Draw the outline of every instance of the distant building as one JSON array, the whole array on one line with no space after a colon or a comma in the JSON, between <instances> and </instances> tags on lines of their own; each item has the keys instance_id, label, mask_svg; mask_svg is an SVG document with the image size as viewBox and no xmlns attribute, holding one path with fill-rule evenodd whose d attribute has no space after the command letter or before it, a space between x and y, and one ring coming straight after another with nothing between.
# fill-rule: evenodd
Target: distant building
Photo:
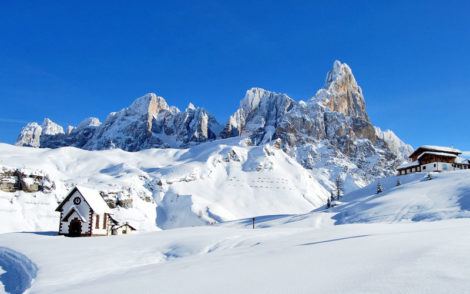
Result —
<instances>
[{"instance_id":1,"label":"distant building","mask_svg":"<svg viewBox=\"0 0 470 294\"><path fill-rule=\"evenodd\" d=\"M403 175L418 172L438 172L462 169L470 169L470 161L461 157L462 152L457 149L446 147L425 145L417 148L409 157L411 162L400 165L397 169L399 175Z\"/></svg>"},{"instance_id":2,"label":"distant building","mask_svg":"<svg viewBox=\"0 0 470 294\"><path fill-rule=\"evenodd\" d=\"M64 235L72 237L89 236L104 236L120 234L126 234L136 230L136 229L127 223L123 224L119 224L111 215L111 210L98 191L80 186L77 186L71 190L65 198L56 209L60 214L59 235Z\"/></svg>"},{"instance_id":3,"label":"distant building","mask_svg":"<svg viewBox=\"0 0 470 294\"><path fill-rule=\"evenodd\" d=\"M129 234L136 230L134 227L127 223L123 223L125 224L117 224L112 227L112 235L118 235Z\"/></svg>"}]
</instances>

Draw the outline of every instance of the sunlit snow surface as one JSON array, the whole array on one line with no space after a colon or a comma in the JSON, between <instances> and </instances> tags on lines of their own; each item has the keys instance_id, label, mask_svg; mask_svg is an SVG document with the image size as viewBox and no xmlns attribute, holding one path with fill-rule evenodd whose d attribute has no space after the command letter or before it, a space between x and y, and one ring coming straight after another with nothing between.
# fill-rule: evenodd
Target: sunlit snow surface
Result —
<instances>
[{"instance_id":1,"label":"sunlit snow surface","mask_svg":"<svg viewBox=\"0 0 470 294\"><path fill-rule=\"evenodd\" d=\"M426 180L426 173L400 177L401 186L396 186L397 177L381 180L386 191L376 195L375 184L345 196L340 206L328 210L320 208L308 213L258 216L253 230L251 218L236 220L214 225L174 229L123 236L88 238L68 238L49 233L10 233L0 235L0 245L26 255L39 269L30 293L101 293L107 291L118 293L288 293L450 293L467 293L470 286L470 257L468 253L470 219L468 219L470 178L470 171L460 171L432 175L433 180Z\"/></svg>"},{"instance_id":2,"label":"sunlit snow surface","mask_svg":"<svg viewBox=\"0 0 470 294\"><path fill-rule=\"evenodd\" d=\"M267 228L210 226L178 229L135 235L94 238L70 238L44 235L13 233L0 235L0 243L25 254L39 267L38 275L31 289L31 293L219 293L315 293L448 293L449 289L454 293L466 293L470 286L470 259L468 252L470 221L466 219L404 224L365 224L332 226L317 228L306 225L309 221L303 219L304 225L290 223Z\"/></svg>"}]
</instances>

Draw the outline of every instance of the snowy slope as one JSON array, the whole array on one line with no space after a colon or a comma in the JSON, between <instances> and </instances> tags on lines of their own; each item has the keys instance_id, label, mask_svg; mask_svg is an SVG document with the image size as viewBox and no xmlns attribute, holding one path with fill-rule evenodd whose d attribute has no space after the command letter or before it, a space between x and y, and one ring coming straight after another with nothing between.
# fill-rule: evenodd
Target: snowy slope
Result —
<instances>
[{"instance_id":1,"label":"snowy slope","mask_svg":"<svg viewBox=\"0 0 470 294\"><path fill-rule=\"evenodd\" d=\"M8 261L0 261L0 266L6 274L0 276L0 282L6 290L16 285L10 277L14 275L24 289L31 285L31 293L100 293L104 291L122 292L201 293L255 293L443 293L467 293L470 286L470 259L468 255L470 216L470 170L433 174L429 181L425 173L379 179L385 191L376 195L376 183L345 195L339 206L329 209L321 207L309 212L261 213L276 208L268 201L270 192L259 198L259 191L246 197L247 187L237 186L237 204L219 194L190 197L196 207L206 205L204 197L210 198L210 202L220 203L220 207L209 206L209 211L220 211L227 206L238 213L235 220L208 226L191 227L121 236L94 238L68 238L51 232L14 233L0 234L0 255L8 253ZM257 175L267 168L272 173L287 174L286 169L295 177L302 177L288 157L272 146L268 151L261 147L246 147L230 138L225 145L209 144L201 149L173 150L149 150L130 154L119 150L95 152L73 149L73 157L95 162L93 181L105 187L106 173L123 176L122 182L128 180L129 172L136 168L163 181L163 201L156 201L156 206L167 212L181 212L188 208L186 200L164 196L192 186L197 193L210 192L224 172L243 177L245 182L255 179L250 173ZM49 166L52 175L66 176L64 170L81 165L74 162L59 166L56 153L61 150L36 150L44 167ZM174 215L177 221L164 224L181 225L211 216L203 213L201 217L188 214ZM286 198L283 207L289 202L293 212L299 200L292 191L273 196ZM120 173L123 167L112 167L101 173L103 162L111 166L118 157L124 164L127 177ZM250 229L252 215L256 215L256 230ZM17 149L13 156L18 161L23 155ZM253 208L254 202L259 202L263 207ZM53 172L52 164L61 171ZM268 185L262 181L256 185Z\"/></svg>"},{"instance_id":2,"label":"snowy slope","mask_svg":"<svg viewBox=\"0 0 470 294\"><path fill-rule=\"evenodd\" d=\"M438 293L467 293L470 286L470 259L468 251L470 221L466 219L436 222L424 222L409 224L363 224L328 227L318 229L307 227L292 228L281 226L264 229L228 228L213 226L178 229L135 235L94 238L69 238L44 234L0 234L0 244L27 256L38 268L37 276L32 284L31 293L220 293ZM30 274L27 270L22 277L25 281Z\"/></svg>"},{"instance_id":3,"label":"snowy slope","mask_svg":"<svg viewBox=\"0 0 470 294\"><path fill-rule=\"evenodd\" d=\"M115 203L128 203L113 209L116 218L128 221L143 230L199 225L266 214L305 213L323 205L328 195L327 191L312 175L293 159L274 145L256 146L246 146L246 139L232 138L202 144L186 149L150 149L137 152L126 152L121 150L87 151L71 147L52 149L37 149L0 144L0 165L15 168L27 167L33 170L42 170L54 183L55 189L50 192L0 192L0 232L38 230L57 230L57 216L54 210L58 203L74 185L79 184L100 190Z\"/></svg>"},{"instance_id":4,"label":"snowy slope","mask_svg":"<svg viewBox=\"0 0 470 294\"><path fill-rule=\"evenodd\" d=\"M268 228L281 226L296 227L301 227L305 226L319 228L345 224L396 223L426 222L462 218L470 218L470 170L462 170L442 173L432 173L430 181L427 173L417 173L400 176L393 176L380 179L361 189L356 190L343 196L338 206L328 209L324 206L318 208L311 212L303 214L279 215L272 215L258 216L256 222L259 227ZM251 227L251 219L243 219L229 222L223 224L228 227ZM384 192L377 194L377 186L380 182ZM398 180L401 184L396 186Z\"/></svg>"},{"instance_id":5,"label":"snowy slope","mask_svg":"<svg viewBox=\"0 0 470 294\"><path fill-rule=\"evenodd\" d=\"M381 181L385 188L384 193L376 194L376 184L372 184L365 188L354 192L344 198L347 203L337 209L338 213L335 217L338 223L358 223L416 221L431 221L456 218L470 217L470 170L465 170L432 174L432 179L427 181L427 174L421 173L389 178ZM402 185L396 186L397 178L400 178Z\"/></svg>"}]
</instances>

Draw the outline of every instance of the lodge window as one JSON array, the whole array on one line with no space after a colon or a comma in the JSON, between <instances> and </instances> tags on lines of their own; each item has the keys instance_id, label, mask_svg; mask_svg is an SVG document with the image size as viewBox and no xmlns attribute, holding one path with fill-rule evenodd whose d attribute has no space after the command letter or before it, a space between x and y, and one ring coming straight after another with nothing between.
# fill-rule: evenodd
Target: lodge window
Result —
<instances>
[{"instance_id":1,"label":"lodge window","mask_svg":"<svg viewBox=\"0 0 470 294\"><path fill-rule=\"evenodd\" d=\"M423 166L422 169L425 170L426 168L426 166Z\"/></svg>"},{"instance_id":2,"label":"lodge window","mask_svg":"<svg viewBox=\"0 0 470 294\"><path fill-rule=\"evenodd\" d=\"M107 218L105 213L104 215L103 224L103 229L106 229Z\"/></svg>"},{"instance_id":3,"label":"lodge window","mask_svg":"<svg viewBox=\"0 0 470 294\"><path fill-rule=\"evenodd\" d=\"M95 228L98 229L99 229L99 215L96 215L96 221Z\"/></svg>"},{"instance_id":4,"label":"lodge window","mask_svg":"<svg viewBox=\"0 0 470 294\"><path fill-rule=\"evenodd\" d=\"M436 164L432 165L435 167L436 167Z\"/></svg>"}]
</instances>

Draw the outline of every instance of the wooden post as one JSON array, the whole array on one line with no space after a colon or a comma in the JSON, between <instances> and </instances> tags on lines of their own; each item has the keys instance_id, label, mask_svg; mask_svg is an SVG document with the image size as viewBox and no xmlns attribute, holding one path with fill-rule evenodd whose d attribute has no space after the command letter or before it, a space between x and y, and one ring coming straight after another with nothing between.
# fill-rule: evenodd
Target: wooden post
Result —
<instances>
[{"instance_id":1,"label":"wooden post","mask_svg":"<svg viewBox=\"0 0 470 294\"><path fill-rule=\"evenodd\" d=\"M252 220L252 228L255 229L255 217L253 217Z\"/></svg>"}]
</instances>

